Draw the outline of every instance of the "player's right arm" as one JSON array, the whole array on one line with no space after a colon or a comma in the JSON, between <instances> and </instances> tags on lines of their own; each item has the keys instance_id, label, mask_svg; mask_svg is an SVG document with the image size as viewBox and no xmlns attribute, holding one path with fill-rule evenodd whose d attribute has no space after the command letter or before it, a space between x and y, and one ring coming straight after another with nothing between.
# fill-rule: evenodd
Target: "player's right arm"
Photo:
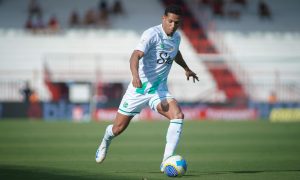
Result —
<instances>
[{"instance_id":1,"label":"player's right arm","mask_svg":"<svg viewBox=\"0 0 300 180\"><path fill-rule=\"evenodd\" d=\"M139 61L144 55L148 53L148 51L153 43L153 37L155 37L156 33L154 32L152 28L150 28L143 33L141 38L137 46L133 52L130 59L130 67L132 75L132 85L136 88L140 88L142 87L142 83L139 76Z\"/></svg>"},{"instance_id":2,"label":"player's right arm","mask_svg":"<svg viewBox=\"0 0 300 180\"><path fill-rule=\"evenodd\" d=\"M141 88L142 86L142 85L139 75L139 60L144 56L144 52L138 50L134 50L130 58L130 68L132 75L132 85L136 88Z\"/></svg>"}]
</instances>

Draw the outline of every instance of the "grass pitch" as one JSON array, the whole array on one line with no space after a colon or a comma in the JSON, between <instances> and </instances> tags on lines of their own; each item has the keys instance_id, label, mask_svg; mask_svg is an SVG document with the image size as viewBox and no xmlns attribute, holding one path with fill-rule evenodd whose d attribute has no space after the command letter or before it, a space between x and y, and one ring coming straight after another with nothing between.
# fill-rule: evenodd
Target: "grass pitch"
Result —
<instances>
[{"instance_id":1,"label":"grass pitch","mask_svg":"<svg viewBox=\"0 0 300 180\"><path fill-rule=\"evenodd\" d=\"M7 180L25 179L36 180L94 180L98 179L111 180L138 180L145 179L149 180L170 179L158 171L160 165L165 143L165 135L168 125L168 121L158 122L133 122L124 133L113 141L107 158L103 164L96 164L94 159L97 146L108 123L96 123L42 122L23 120L0 120L0 179ZM185 121L183 134L176 152L186 158L188 165L188 172L180 179L196 180L217 179L228 180L255 179L270 179L274 180L291 179L300 179L300 123L271 123L262 121L254 122L213 122Z\"/></svg>"}]
</instances>

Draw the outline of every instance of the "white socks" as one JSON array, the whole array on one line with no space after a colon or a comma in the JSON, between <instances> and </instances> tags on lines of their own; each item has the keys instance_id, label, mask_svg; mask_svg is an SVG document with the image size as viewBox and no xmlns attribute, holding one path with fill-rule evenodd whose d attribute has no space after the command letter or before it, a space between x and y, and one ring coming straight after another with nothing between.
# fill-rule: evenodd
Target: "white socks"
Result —
<instances>
[{"instance_id":1,"label":"white socks","mask_svg":"<svg viewBox=\"0 0 300 180\"><path fill-rule=\"evenodd\" d=\"M163 159L163 161L168 158L168 157L173 155L180 138L181 133L183 124L183 119L172 119L174 120L170 120L170 124L167 132L166 139L166 144Z\"/></svg>"},{"instance_id":2,"label":"white socks","mask_svg":"<svg viewBox=\"0 0 300 180\"><path fill-rule=\"evenodd\" d=\"M106 157L107 152L112 139L114 138L114 133L113 135L112 129L113 125L108 125L110 126L107 126L104 136L101 143L98 148L96 152L96 157L95 159L97 163L102 163Z\"/></svg>"},{"instance_id":3,"label":"white socks","mask_svg":"<svg viewBox=\"0 0 300 180\"><path fill-rule=\"evenodd\" d=\"M112 129L113 125L111 125L107 126L102 142L102 143L106 143L106 145L109 145L110 142L115 136L113 133Z\"/></svg>"},{"instance_id":4,"label":"white socks","mask_svg":"<svg viewBox=\"0 0 300 180\"><path fill-rule=\"evenodd\" d=\"M166 141L165 150L164 152L163 161L174 154L174 152L179 141L182 130L183 123L183 119L172 119L174 120L170 120L170 122L167 133L166 137ZM108 125L110 126L107 126L101 145L107 147L109 146L111 141L115 136L113 133L112 129L113 125Z\"/></svg>"}]
</instances>

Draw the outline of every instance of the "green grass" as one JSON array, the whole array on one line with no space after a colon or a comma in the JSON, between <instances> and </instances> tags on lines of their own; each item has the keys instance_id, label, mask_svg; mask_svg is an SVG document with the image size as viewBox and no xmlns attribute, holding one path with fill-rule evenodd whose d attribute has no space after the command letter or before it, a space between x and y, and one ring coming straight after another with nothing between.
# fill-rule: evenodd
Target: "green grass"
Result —
<instances>
[{"instance_id":1,"label":"green grass","mask_svg":"<svg viewBox=\"0 0 300 180\"><path fill-rule=\"evenodd\" d=\"M168 125L168 121L158 122L133 122L124 133L113 141L107 158L103 164L96 164L94 159L96 148L108 123L93 123L47 122L42 122L22 120L0 120L0 179L7 180L23 179L38 180L65 180L69 179L76 180L117 179L115 180L170 179L158 171L165 145L165 135ZM262 121L256 122L218 122L208 121L204 122L194 121L185 121L184 130L176 153L183 155L188 163L188 173L180 179L197 180L218 179L223 180L260 179L264 180L269 179L300 179L300 123L271 123Z\"/></svg>"}]
</instances>

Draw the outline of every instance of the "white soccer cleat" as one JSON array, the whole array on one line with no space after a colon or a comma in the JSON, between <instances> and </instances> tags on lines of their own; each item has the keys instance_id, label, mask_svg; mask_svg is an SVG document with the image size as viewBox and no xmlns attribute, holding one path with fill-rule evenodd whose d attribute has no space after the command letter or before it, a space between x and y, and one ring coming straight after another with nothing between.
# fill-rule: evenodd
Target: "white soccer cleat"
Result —
<instances>
[{"instance_id":1,"label":"white soccer cleat","mask_svg":"<svg viewBox=\"0 0 300 180\"><path fill-rule=\"evenodd\" d=\"M160 170L163 174L164 172L164 162L162 162L160 166Z\"/></svg>"},{"instance_id":2,"label":"white soccer cleat","mask_svg":"<svg viewBox=\"0 0 300 180\"><path fill-rule=\"evenodd\" d=\"M103 141L99 147L96 152L96 157L95 159L97 163L102 163L105 159L107 152L108 148L108 144Z\"/></svg>"},{"instance_id":3,"label":"white soccer cleat","mask_svg":"<svg viewBox=\"0 0 300 180\"><path fill-rule=\"evenodd\" d=\"M168 157L163 159L163 160L160 166L160 170L163 174L164 172L164 168L165 170L164 164L167 158L168 159L168 158L172 156L168 156Z\"/></svg>"}]
</instances>

